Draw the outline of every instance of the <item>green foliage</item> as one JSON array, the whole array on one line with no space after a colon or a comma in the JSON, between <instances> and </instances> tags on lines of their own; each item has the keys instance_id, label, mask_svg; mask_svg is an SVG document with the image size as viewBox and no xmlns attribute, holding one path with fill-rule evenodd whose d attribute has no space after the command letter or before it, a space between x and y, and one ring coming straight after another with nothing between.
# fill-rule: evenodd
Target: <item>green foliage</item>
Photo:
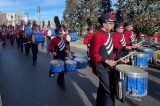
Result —
<instances>
[{"instance_id":1,"label":"green foliage","mask_svg":"<svg viewBox=\"0 0 160 106\"><path fill-rule=\"evenodd\" d=\"M135 29L134 29L137 33L140 32L147 34L147 36L151 36L153 34L157 32L158 33L159 33L160 23L159 25L160 13L159 15L160 9L160 1L156 0L117 0L119 1L115 4L113 4L117 7L117 11L121 11L121 15L124 19L125 21L132 20L136 22L135 27Z\"/></svg>"},{"instance_id":2,"label":"green foliage","mask_svg":"<svg viewBox=\"0 0 160 106\"><path fill-rule=\"evenodd\" d=\"M87 30L87 18L90 18L92 22L96 25L97 21L97 18L100 16L101 12L100 7L99 9L100 5L100 1L102 0L66 0L66 8L65 8L63 17L64 19L64 23L68 25L66 26L69 26L72 31L80 32L80 35L82 35L82 31L85 32L83 31Z\"/></svg>"}]
</instances>

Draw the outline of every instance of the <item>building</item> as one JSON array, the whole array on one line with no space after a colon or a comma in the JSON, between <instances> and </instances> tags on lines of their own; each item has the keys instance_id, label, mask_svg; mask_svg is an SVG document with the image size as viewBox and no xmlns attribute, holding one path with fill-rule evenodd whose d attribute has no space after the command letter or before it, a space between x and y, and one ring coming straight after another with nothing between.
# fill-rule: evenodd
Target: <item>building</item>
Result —
<instances>
[{"instance_id":1,"label":"building","mask_svg":"<svg viewBox=\"0 0 160 106\"><path fill-rule=\"evenodd\" d=\"M13 25L11 26L19 25L26 24L28 16L27 18L27 15L24 13L20 13L16 12L18 13L7 13L6 15L7 25Z\"/></svg>"},{"instance_id":2,"label":"building","mask_svg":"<svg viewBox=\"0 0 160 106\"><path fill-rule=\"evenodd\" d=\"M1 25L5 24L6 26L6 13L4 13L0 12L0 25Z\"/></svg>"}]
</instances>

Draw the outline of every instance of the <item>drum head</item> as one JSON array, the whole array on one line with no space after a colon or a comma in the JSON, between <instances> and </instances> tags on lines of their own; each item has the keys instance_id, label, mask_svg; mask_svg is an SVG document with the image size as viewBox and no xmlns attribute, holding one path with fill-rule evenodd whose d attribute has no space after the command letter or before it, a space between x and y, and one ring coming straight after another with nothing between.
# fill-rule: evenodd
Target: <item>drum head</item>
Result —
<instances>
[{"instance_id":1,"label":"drum head","mask_svg":"<svg viewBox=\"0 0 160 106\"><path fill-rule=\"evenodd\" d=\"M138 53L134 56L141 57L148 57L148 55L140 52Z\"/></svg>"},{"instance_id":2,"label":"drum head","mask_svg":"<svg viewBox=\"0 0 160 106\"><path fill-rule=\"evenodd\" d=\"M116 65L116 70L124 73L128 76L135 78L141 78L148 77L148 73L141 69L137 67L131 66L132 65L119 64L120 65Z\"/></svg>"},{"instance_id":3,"label":"drum head","mask_svg":"<svg viewBox=\"0 0 160 106\"><path fill-rule=\"evenodd\" d=\"M64 61L60 60L54 60L50 61L50 64L53 65L61 65L59 64L64 65Z\"/></svg>"},{"instance_id":4,"label":"drum head","mask_svg":"<svg viewBox=\"0 0 160 106\"><path fill-rule=\"evenodd\" d=\"M120 64L118 65L116 65L117 72L118 71L126 73L144 73L145 71L141 69L130 65Z\"/></svg>"},{"instance_id":5,"label":"drum head","mask_svg":"<svg viewBox=\"0 0 160 106\"><path fill-rule=\"evenodd\" d=\"M77 62L83 63L84 61L84 59L82 58L77 58L79 57L73 59Z\"/></svg>"},{"instance_id":6,"label":"drum head","mask_svg":"<svg viewBox=\"0 0 160 106\"><path fill-rule=\"evenodd\" d=\"M77 62L73 60L66 60L65 63L68 64L77 64Z\"/></svg>"}]
</instances>

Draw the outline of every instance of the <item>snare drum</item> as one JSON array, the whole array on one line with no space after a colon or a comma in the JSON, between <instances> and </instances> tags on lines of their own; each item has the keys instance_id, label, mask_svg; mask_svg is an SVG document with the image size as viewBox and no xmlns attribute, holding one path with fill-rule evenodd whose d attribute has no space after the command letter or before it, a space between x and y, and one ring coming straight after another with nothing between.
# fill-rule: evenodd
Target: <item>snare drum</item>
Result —
<instances>
[{"instance_id":1,"label":"snare drum","mask_svg":"<svg viewBox=\"0 0 160 106\"><path fill-rule=\"evenodd\" d=\"M128 96L138 97L142 97L146 95L147 95L148 81L148 73L141 69L133 66L120 64L121 65L117 65L116 68L116 70L120 72L120 73L124 73L124 79L126 94Z\"/></svg>"},{"instance_id":2,"label":"snare drum","mask_svg":"<svg viewBox=\"0 0 160 106\"><path fill-rule=\"evenodd\" d=\"M51 62L50 60L51 68L51 72L58 73L64 71L64 62L61 60L52 60Z\"/></svg>"},{"instance_id":3,"label":"snare drum","mask_svg":"<svg viewBox=\"0 0 160 106\"><path fill-rule=\"evenodd\" d=\"M148 66L148 55L143 53L138 53L134 55L134 66L136 66L142 68L147 68Z\"/></svg>"},{"instance_id":4,"label":"snare drum","mask_svg":"<svg viewBox=\"0 0 160 106\"><path fill-rule=\"evenodd\" d=\"M85 59L83 58L77 58L79 57L73 59L77 62L77 69L82 69L87 67L87 64Z\"/></svg>"},{"instance_id":5,"label":"snare drum","mask_svg":"<svg viewBox=\"0 0 160 106\"><path fill-rule=\"evenodd\" d=\"M152 61L153 54L153 50L149 48L142 48L143 52L147 54L148 56L148 60L151 61Z\"/></svg>"},{"instance_id":6,"label":"snare drum","mask_svg":"<svg viewBox=\"0 0 160 106\"><path fill-rule=\"evenodd\" d=\"M73 60L66 60L65 63L66 71L71 72L72 71L76 71L77 67L77 62Z\"/></svg>"}]
</instances>

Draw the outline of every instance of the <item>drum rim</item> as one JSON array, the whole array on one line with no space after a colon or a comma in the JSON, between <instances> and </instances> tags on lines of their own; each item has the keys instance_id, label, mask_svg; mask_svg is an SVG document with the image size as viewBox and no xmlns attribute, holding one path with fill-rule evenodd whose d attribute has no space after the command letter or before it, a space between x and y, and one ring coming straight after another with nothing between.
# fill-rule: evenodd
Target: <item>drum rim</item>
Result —
<instances>
[{"instance_id":1,"label":"drum rim","mask_svg":"<svg viewBox=\"0 0 160 106\"><path fill-rule=\"evenodd\" d=\"M140 68L134 66L123 64L120 64L116 65L116 70L122 72L126 74L130 74L135 73L137 75L143 73L145 73L145 71ZM129 67L128 69L132 68L131 67L135 69L136 70L140 70L138 71L133 72L129 71L125 70L126 71L119 69L121 68L117 68L119 67L121 66L126 67L124 66ZM133 70L132 69L132 71L133 71Z\"/></svg>"},{"instance_id":2,"label":"drum rim","mask_svg":"<svg viewBox=\"0 0 160 106\"><path fill-rule=\"evenodd\" d=\"M60 60L51 60L50 63L50 65L64 65L64 61ZM56 61L57 63L55 63ZM58 62L59 62L60 63L58 63Z\"/></svg>"},{"instance_id":3,"label":"drum rim","mask_svg":"<svg viewBox=\"0 0 160 106\"><path fill-rule=\"evenodd\" d=\"M77 61L69 59L67 60L65 60L65 64L69 64L74 65L72 64L77 64ZM72 62L74 63L69 63Z\"/></svg>"},{"instance_id":4,"label":"drum rim","mask_svg":"<svg viewBox=\"0 0 160 106\"><path fill-rule=\"evenodd\" d=\"M136 54L136 57L148 57L148 55L144 53L139 53L141 54Z\"/></svg>"}]
</instances>

